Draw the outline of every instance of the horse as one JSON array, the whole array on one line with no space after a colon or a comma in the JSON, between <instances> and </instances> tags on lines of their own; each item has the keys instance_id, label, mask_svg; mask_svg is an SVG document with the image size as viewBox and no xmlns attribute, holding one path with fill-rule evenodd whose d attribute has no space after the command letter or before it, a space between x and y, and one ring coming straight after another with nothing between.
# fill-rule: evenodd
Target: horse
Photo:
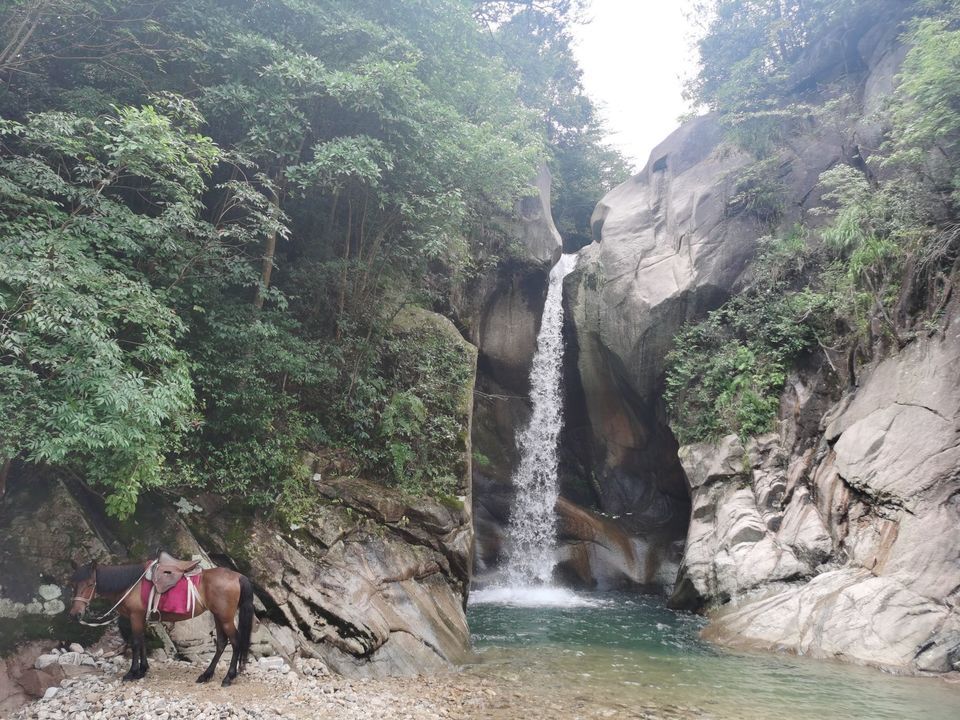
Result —
<instances>
[{"instance_id":1,"label":"horse","mask_svg":"<svg viewBox=\"0 0 960 720\"><path fill-rule=\"evenodd\" d=\"M196 681L201 684L210 680L228 641L233 651L229 669L222 682L222 686L229 686L246 665L250 647L254 612L252 583L246 576L227 568L218 567L202 570L197 588L198 606L194 615L161 613L158 619L165 622L176 622L196 617L209 610L214 616L217 636L215 653L209 665ZM81 621L90 603L98 594L109 599L120 598L115 608L120 615L129 619L132 632L132 658L130 670L123 677L124 681L138 680L144 677L149 669L145 644L145 628L147 620L147 608L142 598L141 584L150 582L144 578L146 571L153 561L116 566L98 565L95 561L77 569L72 578L73 596L69 616L75 620ZM239 611L239 624L235 624L234 619Z\"/></svg>"}]
</instances>

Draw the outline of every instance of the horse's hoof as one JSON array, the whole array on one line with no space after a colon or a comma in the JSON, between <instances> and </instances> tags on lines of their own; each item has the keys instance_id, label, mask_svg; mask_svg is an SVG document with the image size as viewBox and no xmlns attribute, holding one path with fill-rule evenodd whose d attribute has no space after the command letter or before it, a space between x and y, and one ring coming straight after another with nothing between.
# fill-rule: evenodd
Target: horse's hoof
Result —
<instances>
[{"instance_id":1,"label":"horse's hoof","mask_svg":"<svg viewBox=\"0 0 960 720\"><path fill-rule=\"evenodd\" d=\"M125 674L122 678L122 681L126 682L131 681L138 679L142 676L136 674L131 671Z\"/></svg>"},{"instance_id":2,"label":"horse's hoof","mask_svg":"<svg viewBox=\"0 0 960 720\"><path fill-rule=\"evenodd\" d=\"M212 673L204 672L196 679L196 683L205 683L211 679Z\"/></svg>"},{"instance_id":3,"label":"horse's hoof","mask_svg":"<svg viewBox=\"0 0 960 720\"><path fill-rule=\"evenodd\" d=\"M228 675L229 676L225 676L221 684L223 686L221 687L226 687L230 686L233 682L233 678Z\"/></svg>"}]
</instances>

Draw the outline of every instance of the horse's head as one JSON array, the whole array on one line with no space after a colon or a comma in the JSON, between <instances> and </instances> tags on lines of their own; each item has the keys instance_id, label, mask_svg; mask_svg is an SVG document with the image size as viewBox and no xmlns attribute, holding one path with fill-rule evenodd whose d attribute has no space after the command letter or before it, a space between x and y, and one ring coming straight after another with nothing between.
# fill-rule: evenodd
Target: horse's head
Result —
<instances>
[{"instance_id":1,"label":"horse's head","mask_svg":"<svg viewBox=\"0 0 960 720\"><path fill-rule=\"evenodd\" d=\"M97 563L94 561L77 569L71 579L73 595L72 602L68 612L69 616L74 619L81 619L89 604L93 599L96 593L97 575Z\"/></svg>"}]
</instances>

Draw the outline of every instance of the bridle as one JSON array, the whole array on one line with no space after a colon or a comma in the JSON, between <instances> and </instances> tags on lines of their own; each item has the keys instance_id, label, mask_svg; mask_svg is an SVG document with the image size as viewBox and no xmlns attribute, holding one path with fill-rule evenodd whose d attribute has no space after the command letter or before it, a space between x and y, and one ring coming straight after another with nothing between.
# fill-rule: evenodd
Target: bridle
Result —
<instances>
[{"instance_id":1,"label":"bridle","mask_svg":"<svg viewBox=\"0 0 960 720\"><path fill-rule=\"evenodd\" d=\"M148 571L145 569L141 576L127 590L121 597L114 606L95 621L91 622L78 617L78 621L85 626L94 627L99 627L110 624L116 620L116 617L109 619L106 618L116 610L139 584ZM90 593L88 597L84 597L78 593L72 600L84 603L85 610L95 597L97 582L96 570L93 570L93 581Z\"/></svg>"},{"instance_id":2,"label":"bridle","mask_svg":"<svg viewBox=\"0 0 960 720\"><path fill-rule=\"evenodd\" d=\"M93 581L88 598L78 594L72 598L72 602L80 602L84 603L84 610L94 598L96 593L96 587L97 583L96 576L96 569L93 572Z\"/></svg>"}]
</instances>

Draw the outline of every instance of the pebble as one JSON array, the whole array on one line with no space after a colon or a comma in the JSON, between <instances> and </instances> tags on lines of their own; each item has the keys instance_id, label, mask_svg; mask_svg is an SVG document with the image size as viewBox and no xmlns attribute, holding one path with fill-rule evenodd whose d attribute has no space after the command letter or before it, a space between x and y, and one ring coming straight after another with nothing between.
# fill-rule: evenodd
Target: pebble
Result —
<instances>
[{"instance_id":1,"label":"pebble","mask_svg":"<svg viewBox=\"0 0 960 720\"><path fill-rule=\"evenodd\" d=\"M558 698L556 689L538 688L535 678L489 678L454 672L417 678L365 679L351 680L331 674L322 660L301 658L296 661L296 672L281 658L263 658L250 664L231 688L219 687L227 666L222 660L214 680L202 686L193 682L205 665L173 660L152 660L150 674L142 681L130 683L120 681L128 662L110 663L97 658L99 672L65 679L59 687L49 687L43 699L20 708L13 718L20 720L164 720L307 720L480 720L586 720L623 717L656 720L689 720L706 716L696 708L662 707L612 708L609 703L584 701L572 693Z\"/></svg>"}]
</instances>

